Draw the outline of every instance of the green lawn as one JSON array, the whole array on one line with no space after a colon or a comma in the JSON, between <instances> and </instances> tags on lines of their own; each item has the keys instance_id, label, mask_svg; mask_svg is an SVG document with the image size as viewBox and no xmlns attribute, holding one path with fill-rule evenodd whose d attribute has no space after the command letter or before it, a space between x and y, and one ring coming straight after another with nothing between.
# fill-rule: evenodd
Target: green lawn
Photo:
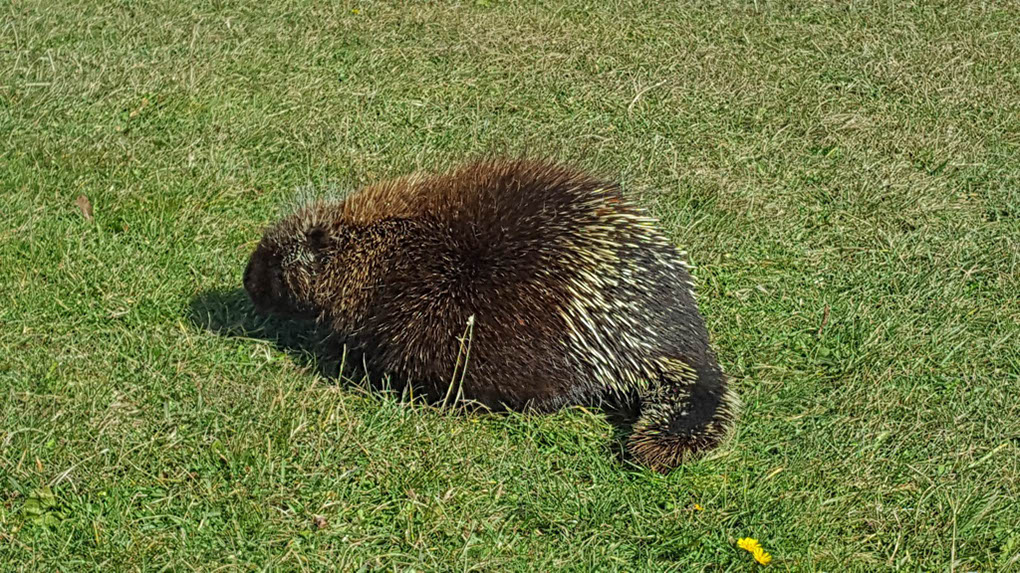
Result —
<instances>
[{"instance_id":1,"label":"green lawn","mask_svg":"<svg viewBox=\"0 0 1020 573\"><path fill-rule=\"evenodd\" d=\"M126 2L14 0L0 6L0 570L356 569L411 570L753 570L760 567L734 541L755 536L774 557L771 569L800 571L1020 571L1020 2L586 2L347 2L327 9L306 1ZM601 412L576 409L549 416L451 414L365 391L358 381L337 380L327 345L317 333L254 316L240 288L240 271L262 228L298 195L351 188L418 168L438 169L487 151L551 155L613 176L654 212L697 267L699 298L722 362L746 405L732 441L715 455L662 477L618 460L619 434ZM90 221L75 203L82 194L94 208Z\"/></svg>"}]
</instances>

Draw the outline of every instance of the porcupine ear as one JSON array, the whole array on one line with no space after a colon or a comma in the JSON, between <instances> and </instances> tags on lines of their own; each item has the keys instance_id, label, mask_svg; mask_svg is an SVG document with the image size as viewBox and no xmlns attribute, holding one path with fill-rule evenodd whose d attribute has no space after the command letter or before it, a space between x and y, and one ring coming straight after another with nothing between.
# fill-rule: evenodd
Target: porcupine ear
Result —
<instances>
[{"instance_id":1,"label":"porcupine ear","mask_svg":"<svg viewBox=\"0 0 1020 573\"><path fill-rule=\"evenodd\" d=\"M328 247L330 242L329 235L324 227L320 224L315 224L307 228L304 232L309 249L313 252L317 254L327 247Z\"/></svg>"}]
</instances>

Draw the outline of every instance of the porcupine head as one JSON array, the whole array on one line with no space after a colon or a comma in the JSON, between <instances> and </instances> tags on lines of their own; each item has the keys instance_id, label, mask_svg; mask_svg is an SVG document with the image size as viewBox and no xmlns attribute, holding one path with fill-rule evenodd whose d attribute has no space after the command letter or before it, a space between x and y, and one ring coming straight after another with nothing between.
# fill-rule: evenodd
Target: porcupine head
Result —
<instances>
[{"instance_id":1,"label":"porcupine head","mask_svg":"<svg viewBox=\"0 0 1020 573\"><path fill-rule=\"evenodd\" d=\"M336 242L336 237L329 237L326 228L314 218L313 206L308 206L267 229L258 245L252 254L244 273L243 284L256 309L261 313L297 318L315 318L320 310L314 301L315 289L325 262L327 244Z\"/></svg>"}]
</instances>

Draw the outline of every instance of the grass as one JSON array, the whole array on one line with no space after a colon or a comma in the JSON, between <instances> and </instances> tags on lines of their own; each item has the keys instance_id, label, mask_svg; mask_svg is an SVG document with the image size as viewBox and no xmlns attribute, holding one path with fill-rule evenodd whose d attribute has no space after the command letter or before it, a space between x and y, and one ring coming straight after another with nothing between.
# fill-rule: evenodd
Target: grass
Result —
<instances>
[{"instance_id":1,"label":"grass","mask_svg":"<svg viewBox=\"0 0 1020 573\"><path fill-rule=\"evenodd\" d=\"M405 570L756 570L736 539L755 536L774 557L773 569L803 571L1020 570L1020 86L1020 6L1015 2L596 2L314 3L16 1L0 11L0 570L382 569ZM746 406L733 441L715 455L662 477L618 461L613 428L601 413L575 409L548 416L457 416L364 391L356 381L337 380L317 333L255 317L238 287L244 262L262 227L300 189L345 189L417 168L440 168L480 152L523 151L560 157L620 178L699 267L700 301L723 363ZM74 202L88 197L95 217L87 221Z\"/></svg>"}]
</instances>

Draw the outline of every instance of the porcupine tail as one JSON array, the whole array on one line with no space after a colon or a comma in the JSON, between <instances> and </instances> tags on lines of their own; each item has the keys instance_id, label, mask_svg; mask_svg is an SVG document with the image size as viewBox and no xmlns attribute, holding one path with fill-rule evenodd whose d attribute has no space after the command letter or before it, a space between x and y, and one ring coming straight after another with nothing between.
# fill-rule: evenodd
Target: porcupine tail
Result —
<instances>
[{"instance_id":1,"label":"porcupine tail","mask_svg":"<svg viewBox=\"0 0 1020 573\"><path fill-rule=\"evenodd\" d=\"M665 473L715 447L728 436L740 406L739 398L728 388L725 376L712 358L706 356L694 366L677 359L659 360L660 369L659 377L639 393L640 412L628 444L629 451L639 462L659 472Z\"/></svg>"}]
</instances>

